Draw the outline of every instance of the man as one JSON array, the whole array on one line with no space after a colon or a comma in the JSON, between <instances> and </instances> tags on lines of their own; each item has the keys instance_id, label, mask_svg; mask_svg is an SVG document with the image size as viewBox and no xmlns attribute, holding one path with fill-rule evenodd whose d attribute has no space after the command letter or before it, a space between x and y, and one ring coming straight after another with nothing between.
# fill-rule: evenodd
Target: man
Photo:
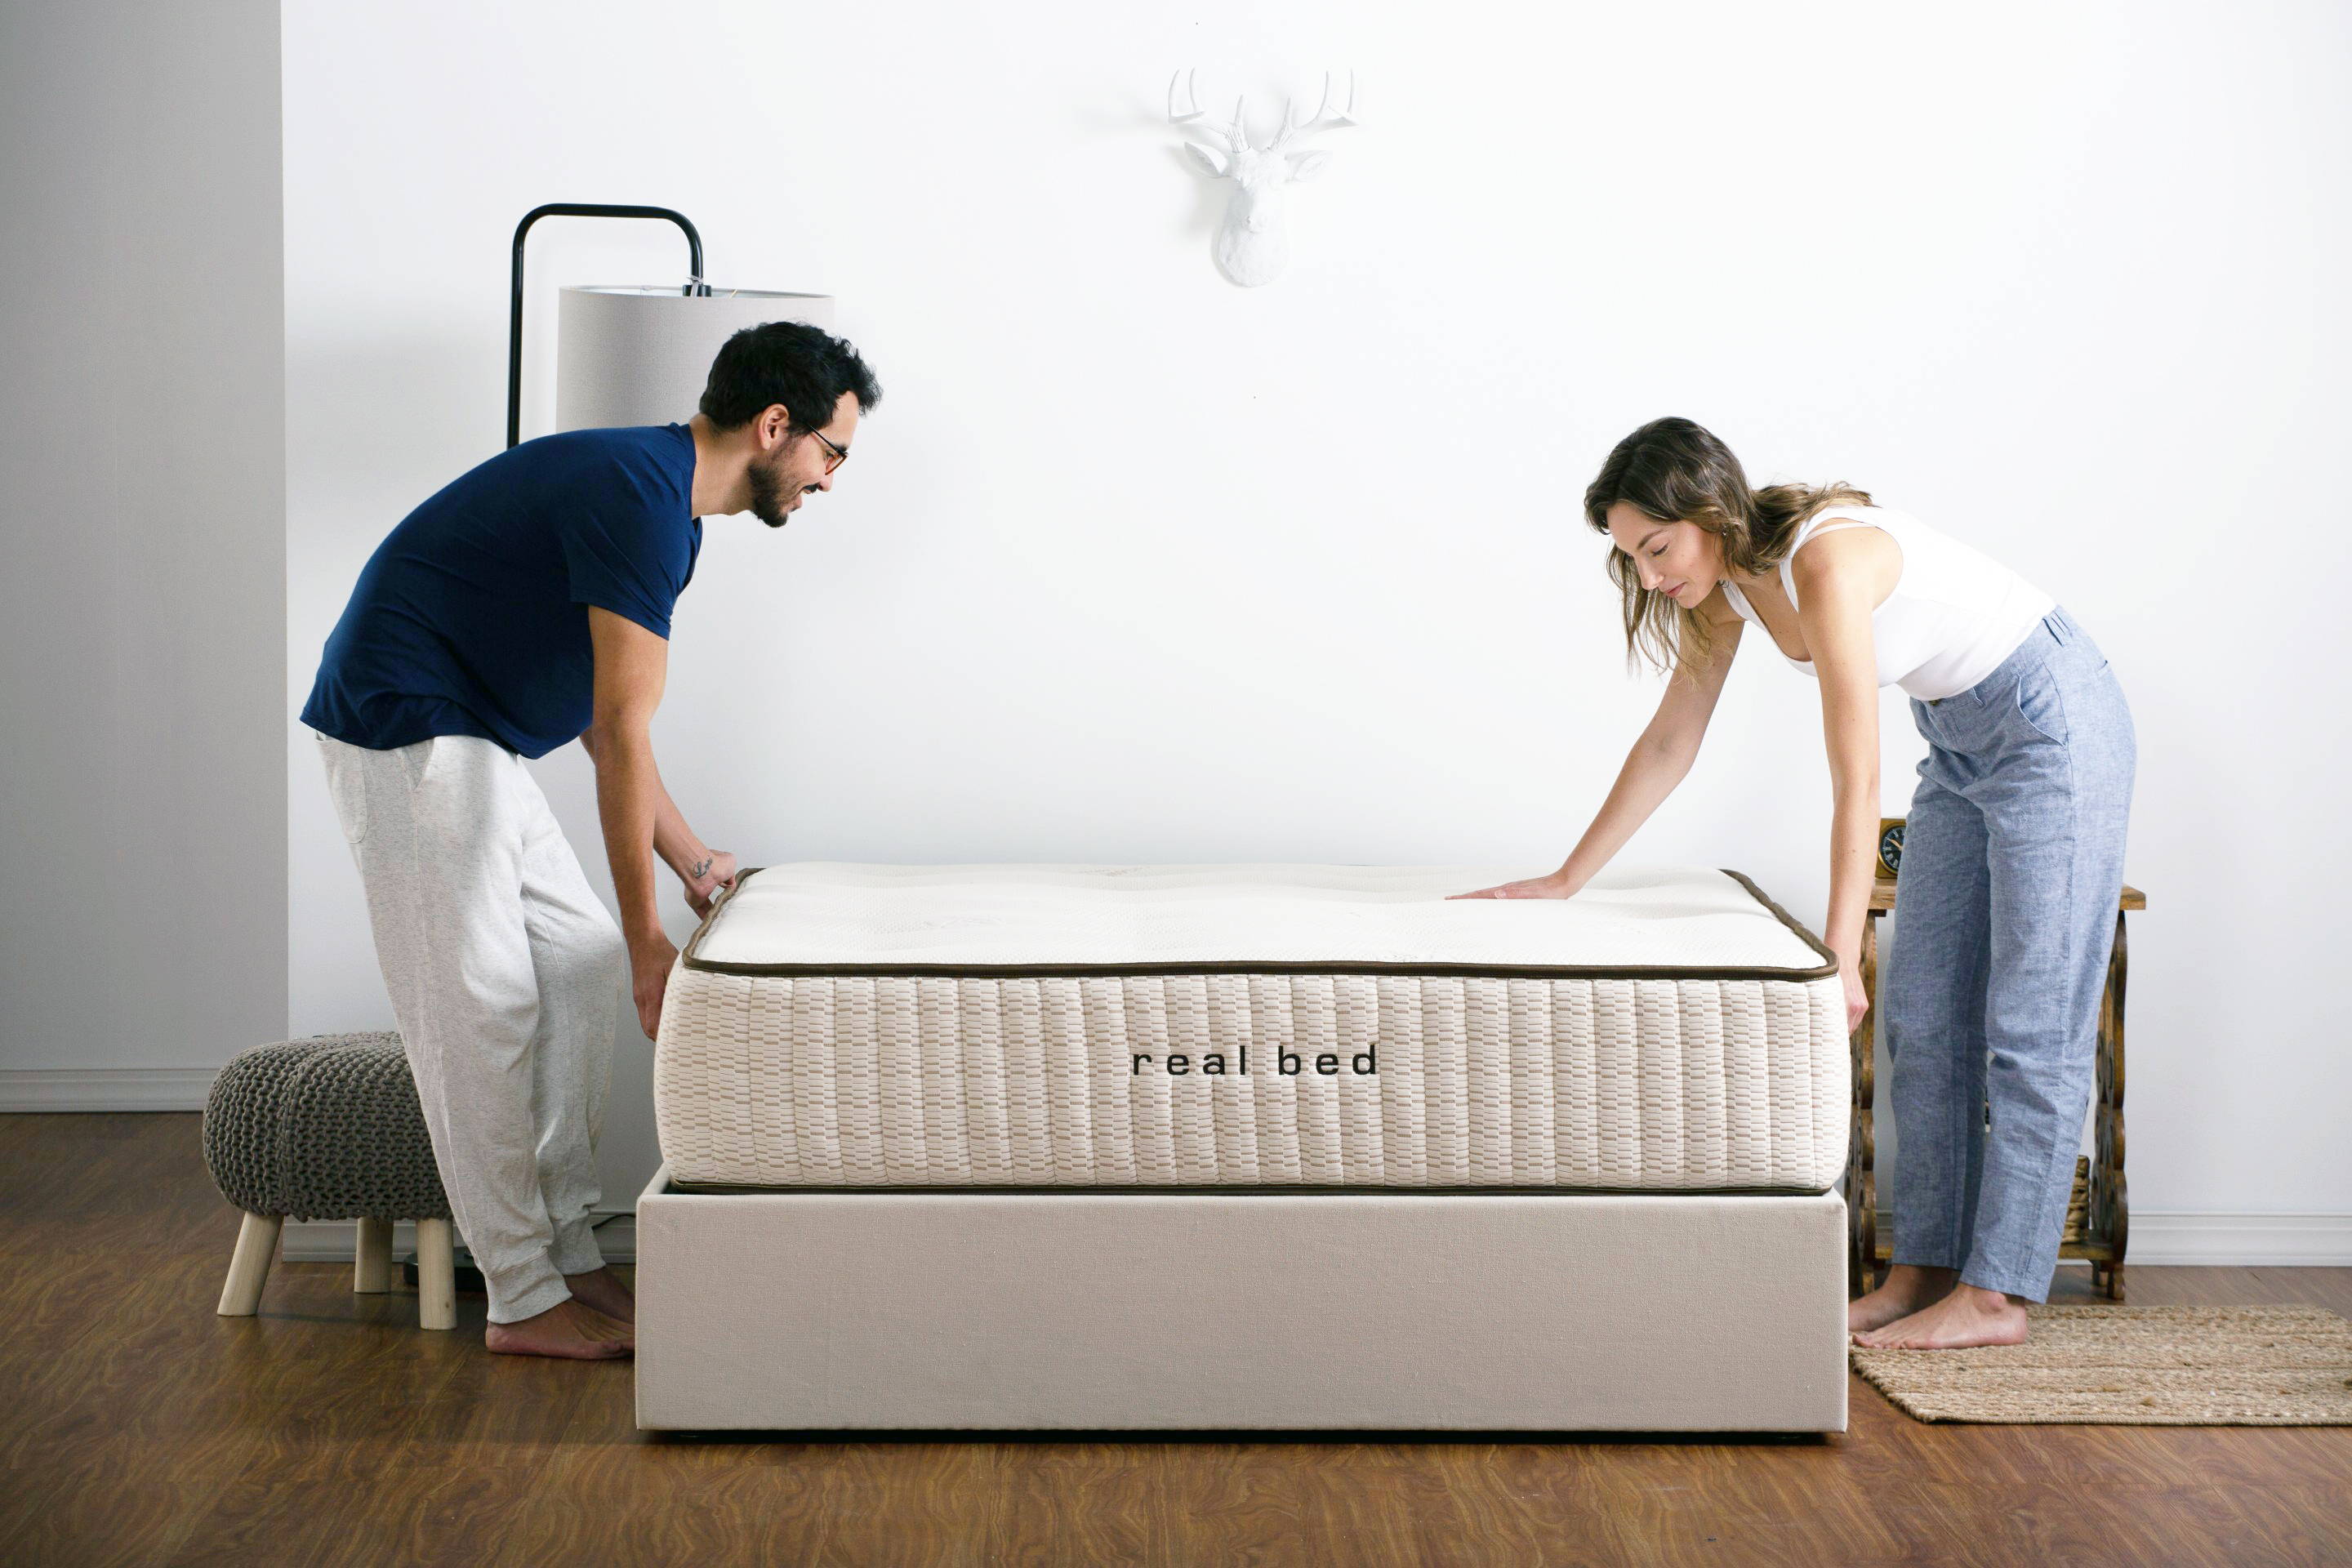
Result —
<instances>
[{"instance_id":1,"label":"man","mask_svg":"<svg viewBox=\"0 0 2352 1568\"><path fill-rule=\"evenodd\" d=\"M593 1159L614 1047L613 1003L625 963L641 1027L654 1036L675 951L659 924L654 855L677 872L698 915L736 875L734 857L706 848L664 790L650 745L649 722L663 692L671 612L699 552L702 516L750 510L773 528L832 480L879 387L852 346L805 323L772 322L736 333L716 355L698 415L687 425L562 433L522 444L463 475L407 516L371 557L327 646L302 721L317 731L338 814L364 882L374 942L455 1220L486 1277L490 1351L597 1360L633 1353L633 1297L603 1263L587 1218L599 1195ZM616 931L523 763L578 737L594 762L602 829L621 913Z\"/></svg>"}]
</instances>

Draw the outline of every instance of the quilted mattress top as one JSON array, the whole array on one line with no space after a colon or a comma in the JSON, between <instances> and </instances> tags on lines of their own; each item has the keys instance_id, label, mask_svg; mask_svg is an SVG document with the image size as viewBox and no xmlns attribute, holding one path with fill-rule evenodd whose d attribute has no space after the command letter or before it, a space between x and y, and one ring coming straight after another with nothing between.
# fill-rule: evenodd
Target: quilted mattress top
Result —
<instances>
[{"instance_id":1,"label":"quilted mattress top","mask_svg":"<svg viewBox=\"0 0 2352 1568\"><path fill-rule=\"evenodd\" d=\"M1377 971L1492 974L1810 979L1836 973L1828 950L1738 873L1701 868L1610 868L1569 900L1449 900L1445 895L1510 879L1511 870L1461 867L997 865L915 866L807 862L745 871L687 947L687 967L726 974L966 974Z\"/></svg>"}]
</instances>

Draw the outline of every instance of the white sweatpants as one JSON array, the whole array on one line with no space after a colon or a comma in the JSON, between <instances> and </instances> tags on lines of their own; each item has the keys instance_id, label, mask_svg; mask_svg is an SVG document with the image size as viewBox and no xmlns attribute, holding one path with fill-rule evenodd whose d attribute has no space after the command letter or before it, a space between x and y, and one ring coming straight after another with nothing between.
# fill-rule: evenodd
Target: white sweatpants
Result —
<instances>
[{"instance_id":1,"label":"white sweatpants","mask_svg":"<svg viewBox=\"0 0 2352 1568\"><path fill-rule=\"evenodd\" d=\"M537 784L518 755L486 739L449 735L379 752L319 735L331 792L364 885L374 943L455 1220L488 1283L489 1321L512 1322L556 1306L571 1294L562 1278L602 1266L589 1215L600 1195L593 1156L609 1082L617 999L627 973L626 950L615 922L590 887Z\"/></svg>"}]
</instances>

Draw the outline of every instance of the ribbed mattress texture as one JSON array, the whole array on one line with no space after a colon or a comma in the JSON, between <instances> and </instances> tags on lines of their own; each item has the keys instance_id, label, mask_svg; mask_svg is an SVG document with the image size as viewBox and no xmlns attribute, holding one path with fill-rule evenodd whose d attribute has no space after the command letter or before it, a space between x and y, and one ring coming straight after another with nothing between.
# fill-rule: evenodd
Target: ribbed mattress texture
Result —
<instances>
[{"instance_id":1,"label":"ribbed mattress texture","mask_svg":"<svg viewBox=\"0 0 2352 1568\"><path fill-rule=\"evenodd\" d=\"M1570 900L1447 900L1444 895L1506 879L1493 868L1286 866L900 866L805 863L745 872L690 942L668 984L654 1075L658 1139L675 1181L686 1187L1307 1187L1820 1192L1835 1184L1846 1157L1850 1076L1842 987L1827 950L1737 873L1686 868L1605 872Z\"/></svg>"}]
</instances>

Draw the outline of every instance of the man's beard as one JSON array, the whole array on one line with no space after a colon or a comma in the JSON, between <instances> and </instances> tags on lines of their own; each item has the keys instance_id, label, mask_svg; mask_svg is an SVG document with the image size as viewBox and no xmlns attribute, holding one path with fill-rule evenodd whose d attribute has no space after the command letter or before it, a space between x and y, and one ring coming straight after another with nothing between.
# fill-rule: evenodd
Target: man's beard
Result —
<instances>
[{"instance_id":1,"label":"man's beard","mask_svg":"<svg viewBox=\"0 0 2352 1568\"><path fill-rule=\"evenodd\" d=\"M755 461L747 466L747 476L751 490L751 511L771 528L782 528L788 521L788 490L779 472L780 463L771 464Z\"/></svg>"}]
</instances>

